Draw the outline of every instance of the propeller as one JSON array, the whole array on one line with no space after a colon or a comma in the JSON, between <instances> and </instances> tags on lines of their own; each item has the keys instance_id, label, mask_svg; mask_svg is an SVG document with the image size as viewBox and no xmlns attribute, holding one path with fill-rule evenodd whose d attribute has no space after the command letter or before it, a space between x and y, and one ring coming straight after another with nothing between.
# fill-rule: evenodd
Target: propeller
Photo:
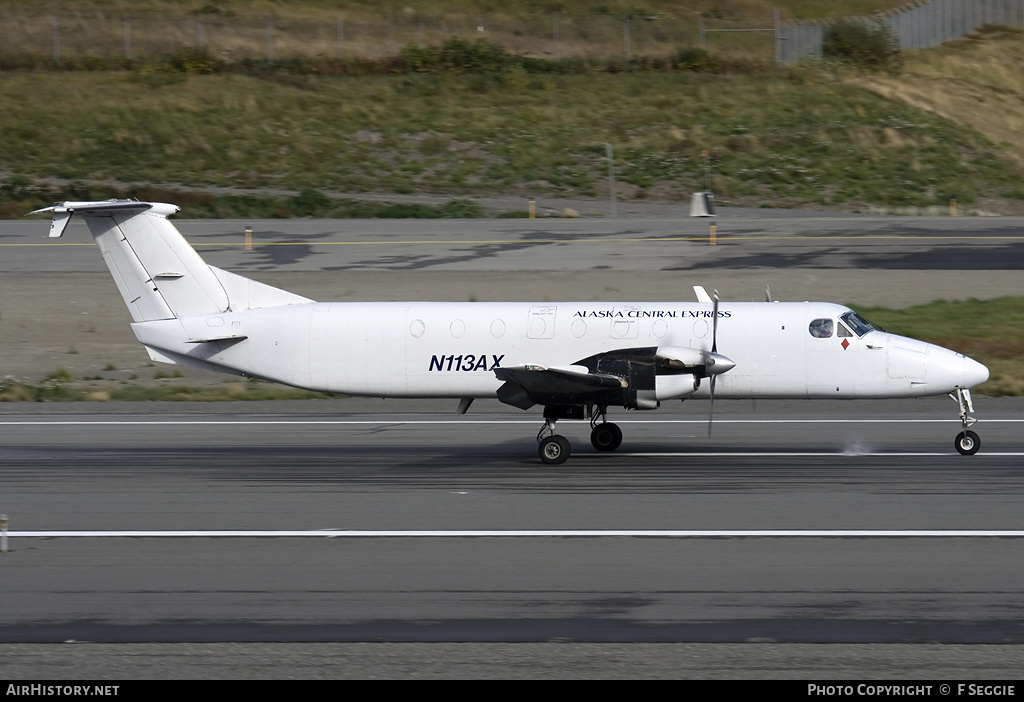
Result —
<instances>
[{"instance_id":1,"label":"propeller","mask_svg":"<svg viewBox=\"0 0 1024 702\"><path fill-rule=\"evenodd\" d=\"M717 289L713 293L713 307L712 350L705 367L707 372L713 368L715 361L714 357L717 356L717 334L719 303L720 299ZM717 373L712 373L710 380L710 399L708 429L708 438L712 435L713 414L715 389Z\"/></svg>"},{"instance_id":2,"label":"propeller","mask_svg":"<svg viewBox=\"0 0 1024 702\"><path fill-rule=\"evenodd\" d=\"M717 333L719 304L720 298L717 290L715 290L712 298L713 306L712 347L710 352L705 352L705 375L710 377L710 403L708 429L709 438L712 432L714 399L717 376L735 367L735 362L723 355L717 353Z\"/></svg>"},{"instance_id":3,"label":"propeller","mask_svg":"<svg viewBox=\"0 0 1024 702\"><path fill-rule=\"evenodd\" d=\"M717 288L713 293L713 336L712 353L717 353L717 337L718 315L718 309L720 300Z\"/></svg>"}]
</instances>

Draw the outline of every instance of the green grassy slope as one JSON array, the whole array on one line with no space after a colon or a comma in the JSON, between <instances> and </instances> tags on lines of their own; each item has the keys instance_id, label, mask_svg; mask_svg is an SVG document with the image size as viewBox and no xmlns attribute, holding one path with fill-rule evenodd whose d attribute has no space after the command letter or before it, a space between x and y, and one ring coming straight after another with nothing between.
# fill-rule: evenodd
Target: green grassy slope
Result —
<instances>
[{"instance_id":1,"label":"green grassy slope","mask_svg":"<svg viewBox=\"0 0 1024 702\"><path fill-rule=\"evenodd\" d=\"M910 56L906 76L868 76L817 66L777 70L758 62L702 70L645 70L639 52L630 72L608 72L614 64L599 62L582 70L547 73L512 63L488 71L465 74L346 75L344 66L331 65L334 75L316 75L308 63L291 64L283 54L272 68L258 61L247 67L213 58L139 59L127 70L0 70L0 134L0 216L11 216L55 199L142 194L124 183L239 186L266 190L269 198L195 207L194 215L351 214L329 206L298 212L273 200L309 187L329 192L433 193L453 197L483 194L605 196L605 143L614 145L620 197L683 200L705 187L706 165L720 204L897 212L942 211L956 197L961 212L1024 213L1024 157L1016 121L993 117L1018 113L1020 36L1011 32ZM269 11L325 17L342 9L352 17L387 16L402 22L410 12L487 13L509 17L584 10L584 4L568 2L495 3L482 0L399 4L307 0L217 3L147 0L124 6L134 12L204 13L233 21L263 17ZM615 0L587 10L603 15L704 11L714 21L758 18L769 5L761 0L700 0L685 4L656 1L640 6ZM819 17L835 14L837 3L793 0L780 4L787 16ZM118 3L74 3L82 17L116 12ZM843 3L844 12L869 12L893 5L879 0ZM45 3L26 0L9 3L4 11L41 11ZM599 51L621 55L621 37L614 34ZM943 92L943 85L967 85L983 68L984 84ZM987 96L999 101L999 109L977 110Z\"/></svg>"},{"instance_id":2,"label":"green grassy slope","mask_svg":"<svg viewBox=\"0 0 1024 702\"><path fill-rule=\"evenodd\" d=\"M604 187L606 142L615 145L621 197L684 200L704 185L703 149L709 150L712 184L721 205L812 207L853 210L942 207L955 196L964 214L983 197L988 209L1011 211L1024 197L1020 186L1024 170L983 137L934 114L841 82L818 70L747 75L709 75L684 72L564 75L535 75L513 70L502 74L335 77L172 74L173 81L152 81L139 71L99 72L0 72L0 132L7 136L0 154L0 202L10 217L61 194L32 185L46 179L225 185L296 190L310 186L324 191L413 193L600 196Z\"/></svg>"}]
</instances>

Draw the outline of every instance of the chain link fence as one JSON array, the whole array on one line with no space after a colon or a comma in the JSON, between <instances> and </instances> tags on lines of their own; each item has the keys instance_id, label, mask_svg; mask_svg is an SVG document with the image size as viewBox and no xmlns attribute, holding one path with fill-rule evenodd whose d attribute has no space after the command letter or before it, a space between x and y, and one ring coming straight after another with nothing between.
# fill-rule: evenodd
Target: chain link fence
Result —
<instances>
[{"instance_id":1,"label":"chain link fence","mask_svg":"<svg viewBox=\"0 0 1024 702\"><path fill-rule=\"evenodd\" d=\"M932 0L931 2L905 5L889 13L863 20L885 23L902 49L915 49L930 48L963 36L985 25L1024 25L1024 0ZM808 57L821 58L823 41L830 22L803 23L796 22L780 25L776 35L777 59L780 63L793 63Z\"/></svg>"},{"instance_id":2,"label":"chain link fence","mask_svg":"<svg viewBox=\"0 0 1024 702\"><path fill-rule=\"evenodd\" d=\"M408 13L378 21L348 19L342 15L319 20L271 16L226 17L214 14L183 15L78 13L68 10L43 14L28 14L21 10L0 7L0 54L51 57L56 61L87 57L136 60L199 49L223 61L265 60L269 63L288 57L330 58L344 60L380 60L398 55L405 46L437 46L454 37L465 39L486 38L517 54L546 59L616 57L627 63L638 56L667 56L683 48L704 47L709 51L737 52L774 61L773 17L712 18L690 13L680 16L552 13L514 21L477 17L422 16Z\"/></svg>"},{"instance_id":3,"label":"chain link fence","mask_svg":"<svg viewBox=\"0 0 1024 702\"><path fill-rule=\"evenodd\" d=\"M513 52L537 58L619 58L626 66L637 57L665 57L686 48L701 48L720 55L791 64L807 57L820 57L828 22L781 21L778 10L771 16L722 17L692 13L679 16L552 13L518 21L493 20L484 15L473 17L423 16L408 12L377 21L337 17L316 20L267 16L230 17L217 14L163 15L150 13L106 14L102 12L78 13L66 10L44 14L30 14L21 9L0 7L0 56L52 57L55 62L84 58L142 60L198 49L222 61L263 60L269 63L289 57L324 58L343 60L378 60L397 56L405 46L437 46L454 37L466 39L486 38ZM1024 0L931 0L868 19L887 23L903 49L927 48L954 39L986 24L1024 25Z\"/></svg>"}]
</instances>

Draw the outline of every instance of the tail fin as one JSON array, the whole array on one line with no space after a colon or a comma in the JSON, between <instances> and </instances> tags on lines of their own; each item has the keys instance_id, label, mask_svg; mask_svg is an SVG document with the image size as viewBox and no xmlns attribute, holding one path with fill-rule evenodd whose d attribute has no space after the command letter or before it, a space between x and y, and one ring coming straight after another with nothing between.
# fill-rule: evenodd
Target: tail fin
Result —
<instances>
[{"instance_id":1,"label":"tail fin","mask_svg":"<svg viewBox=\"0 0 1024 702\"><path fill-rule=\"evenodd\" d=\"M181 209L175 205L124 200L110 200L99 202L67 202L32 213L54 212L49 237L58 237L62 235L72 215L80 215L88 226L135 322L211 315L252 308L312 302L308 299L208 266L167 218Z\"/></svg>"}]
</instances>

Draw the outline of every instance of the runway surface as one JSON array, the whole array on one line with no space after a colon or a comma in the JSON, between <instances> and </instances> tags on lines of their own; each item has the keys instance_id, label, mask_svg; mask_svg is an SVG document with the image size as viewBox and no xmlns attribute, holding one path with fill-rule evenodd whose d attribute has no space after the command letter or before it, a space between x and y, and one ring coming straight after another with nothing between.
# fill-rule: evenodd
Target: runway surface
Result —
<instances>
[{"instance_id":1,"label":"runway surface","mask_svg":"<svg viewBox=\"0 0 1024 702\"><path fill-rule=\"evenodd\" d=\"M489 406L459 419L441 412L445 408L423 400L415 413L392 414L390 402L331 401L303 403L301 413L288 403L273 403L252 414L234 404L185 408L152 403L137 411L10 411L0 416L0 464L11 537L0 588L6 611L0 641L10 643L65 642L420 642L645 644L832 643L855 644L1024 644L1021 574L1024 544L1019 505L1024 486L1018 437L1024 420L1024 401L980 401L982 452L971 458L956 455L951 444L958 425L952 400L887 403L721 403L710 439L701 407L622 417L627 440L615 455L599 454L587 445L585 423L559 424L574 443L575 456L561 467L543 466L534 455L538 418ZM25 532L156 531L149 537L20 535ZM248 537L174 536L165 531L249 530ZM1013 646L993 649L991 665L1019 663ZM283 530L335 530L333 538L276 535ZM652 537L599 533L593 530L671 530ZM727 537L704 531L768 530L763 536ZM899 535L843 534L842 530L888 530ZM466 536L465 530L501 530L502 536ZM578 530L571 536L536 535L535 530ZM980 530L1005 530L1011 535L963 535ZM435 535L391 533L396 530L435 530ZM781 535L774 530L809 530L813 535ZM946 532L913 536L907 529ZM345 537L351 529L377 533Z\"/></svg>"},{"instance_id":2,"label":"runway surface","mask_svg":"<svg viewBox=\"0 0 1024 702\"><path fill-rule=\"evenodd\" d=\"M302 403L0 405L0 512L9 515L9 552L2 554L0 650L9 677L815 677L1016 677L1024 660L1022 468L1024 400L975 398L982 452L968 459L954 453L955 403L939 398L912 402L794 403L716 402L714 432L708 437L706 403L690 402L651 413L617 414L627 439L616 454L599 454L589 447L587 425L559 422L575 453L563 467L542 466L535 455L539 416L480 402L463 418L445 403L338 400ZM720 288L727 299L760 299L768 283L775 297L901 306L938 299L1024 294L1020 219L899 218L746 211L720 217L718 244L709 246L707 220L576 220L449 222L178 222L211 263L320 299L690 299L693 283ZM9 373L34 378L65 365L79 378L113 364L125 375L150 372L101 259L79 223L59 242L45 241L45 221L2 222L0 349ZM252 225L259 244L248 252L241 244L245 224Z\"/></svg>"}]
</instances>

